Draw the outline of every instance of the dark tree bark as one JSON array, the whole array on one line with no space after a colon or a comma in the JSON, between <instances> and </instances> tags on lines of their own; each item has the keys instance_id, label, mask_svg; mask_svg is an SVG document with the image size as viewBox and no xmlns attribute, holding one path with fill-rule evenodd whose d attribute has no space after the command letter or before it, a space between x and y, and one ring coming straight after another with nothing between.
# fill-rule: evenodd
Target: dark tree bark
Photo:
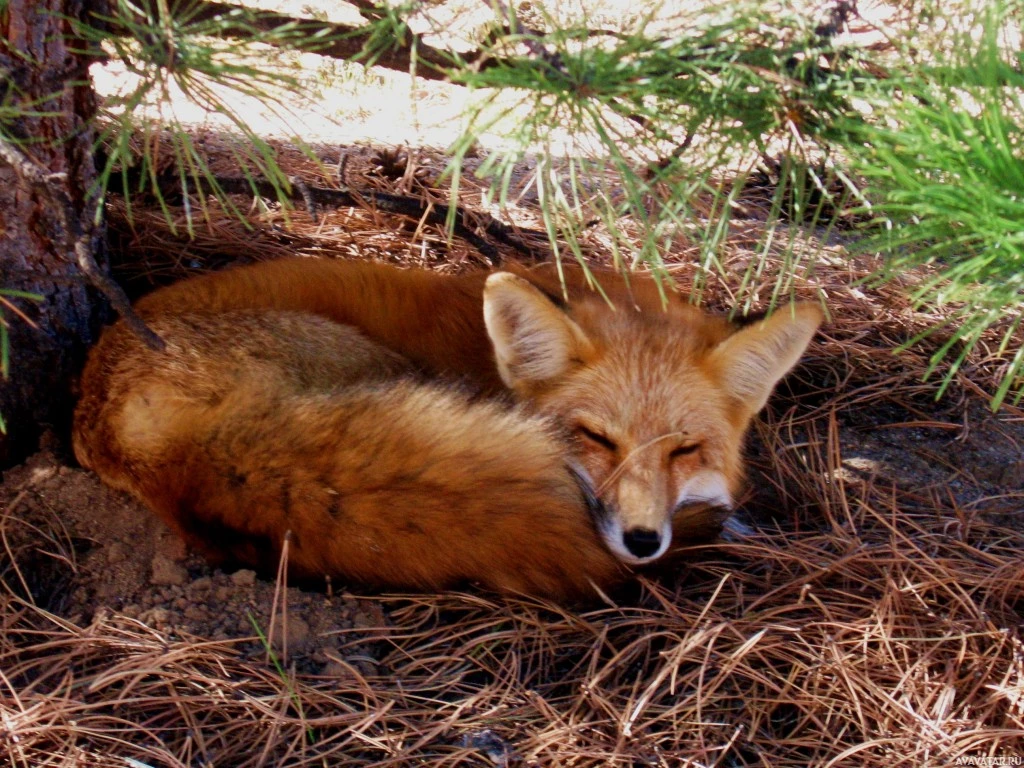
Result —
<instances>
[{"instance_id":1,"label":"dark tree bark","mask_svg":"<svg viewBox=\"0 0 1024 768\"><path fill-rule=\"evenodd\" d=\"M98 330L103 306L82 273L75 255L76 240L93 253L101 253L102 229L91 224L96 204L87 195L96 174L92 153L94 137L90 122L97 105L88 74L88 58L73 50L72 31L66 18L81 18L89 0L10 0L6 13L0 14L0 64L5 72L0 87L7 103L45 114L0 123L5 152L0 160L0 288L35 292L43 297L40 302L11 299L34 322L31 326L8 308L3 312L11 337L10 379L0 382L0 411L7 424L7 434L0 437L0 465L8 464L31 450L44 426L65 423L73 403L69 381Z\"/></svg>"}]
</instances>

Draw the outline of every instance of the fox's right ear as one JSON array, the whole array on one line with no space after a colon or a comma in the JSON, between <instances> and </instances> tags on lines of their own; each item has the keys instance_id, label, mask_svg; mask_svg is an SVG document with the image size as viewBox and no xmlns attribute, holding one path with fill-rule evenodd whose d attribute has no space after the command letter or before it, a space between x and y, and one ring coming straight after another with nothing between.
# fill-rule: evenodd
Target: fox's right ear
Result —
<instances>
[{"instance_id":1,"label":"fox's right ear","mask_svg":"<svg viewBox=\"0 0 1024 768\"><path fill-rule=\"evenodd\" d=\"M577 324L550 298L526 280L508 272L499 272L488 276L483 293L484 318L487 332L493 346L500 375L506 385L521 396L528 397L546 382L561 376L592 353L592 345Z\"/></svg>"}]
</instances>

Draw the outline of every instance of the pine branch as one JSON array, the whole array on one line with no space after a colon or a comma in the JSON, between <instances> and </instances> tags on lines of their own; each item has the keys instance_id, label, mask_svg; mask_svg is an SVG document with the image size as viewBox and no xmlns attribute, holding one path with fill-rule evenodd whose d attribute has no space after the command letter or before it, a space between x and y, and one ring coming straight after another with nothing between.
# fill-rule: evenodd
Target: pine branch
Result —
<instances>
[{"instance_id":1,"label":"pine branch","mask_svg":"<svg viewBox=\"0 0 1024 768\"><path fill-rule=\"evenodd\" d=\"M266 34L288 30L290 47L345 61L359 61L365 57L366 44L371 41L373 31L365 27L294 17L274 11L258 10L215 0L169 0L168 9L171 14L187 12L189 19L196 22L216 20L241 15L249 31L237 25L227 25L221 35L226 38L275 44L274 39L264 39ZM425 80L450 81L451 69L481 71L511 65L523 57L501 57L484 47L456 53L426 44L421 36L407 31L402 39L394 39L390 48L377 53L370 64L406 73L413 69L413 51L415 51L416 75ZM542 32L528 28L522 29L505 24L497 34L485 37L485 44L493 43L502 36L515 36L526 48L532 58L542 61L557 70L564 68L560 53L545 48ZM367 0L351 1L371 23L385 17L380 6ZM623 40L629 36L615 30L593 28L580 31L583 38L608 37ZM101 24L114 34L126 34L127 30L119 29L116 24ZM628 118L642 125L643 117L629 114ZM665 41L665 37L651 40L653 46ZM699 62L700 54L683 58Z\"/></svg>"},{"instance_id":2,"label":"pine branch","mask_svg":"<svg viewBox=\"0 0 1024 768\"><path fill-rule=\"evenodd\" d=\"M310 186L293 179L288 199L303 203L313 216L317 207L369 206L378 211L405 216L445 227L451 210L451 205L415 196L390 193L372 189L358 189L345 185L338 189ZM547 243L547 233L515 227L504 223L485 213L456 204L454 234L469 243L494 264L499 264L504 260L492 241L511 247L531 260L537 261L549 258L549 249L532 244L531 240ZM224 194L257 195L277 200L280 191L269 181L257 178L213 176L212 180ZM175 169L171 168L158 175L155 181L161 195L169 202L181 198L181 180ZM123 178L121 174L112 175L108 192L125 195L140 189L140 174L132 168Z\"/></svg>"},{"instance_id":3,"label":"pine branch","mask_svg":"<svg viewBox=\"0 0 1024 768\"><path fill-rule=\"evenodd\" d=\"M299 50L307 50L327 57L357 62L363 54L372 34L371 29L310 19L302 19L271 11L255 11L238 5L210 0L169 0L169 9L172 14L186 12L193 21L207 21L242 13L252 32L248 33L237 25L232 25L225 35L236 39L263 41L260 35L288 28L293 34L290 44ZM457 64L454 54L426 44L419 35L407 33L403 39L395 39L390 49L379 52L371 64L407 73L412 70L414 50L417 76L431 80L447 80L449 69ZM484 67L497 66L497 61L481 61L483 54L480 50L458 54L460 65L478 64ZM363 0L354 3L369 21L377 21L384 17L381 7Z\"/></svg>"}]
</instances>

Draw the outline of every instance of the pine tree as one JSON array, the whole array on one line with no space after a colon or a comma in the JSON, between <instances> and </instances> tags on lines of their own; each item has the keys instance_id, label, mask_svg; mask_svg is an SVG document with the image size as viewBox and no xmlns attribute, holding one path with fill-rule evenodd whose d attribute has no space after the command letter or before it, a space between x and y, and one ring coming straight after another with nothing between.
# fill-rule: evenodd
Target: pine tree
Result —
<instances>
[{"instance_id":1,"label":"pine tree","mask_svg":"<svg viewBox=\"0 0 1024 768\"><path fill-rule=\"evenodd\" d=\"M102 200L108 187L154 193L165 207L168 176L157 168L155 148L174 157L171 181L191 217L201 217L209 193L230 210L232 201L181 124L139 121L135 109L164 100L171 86L228 117L241 136L239 162L252 192L289 201L297 196L265 142L216 96L224 85L270 101L301 83L246 56L256 44L316 52L450 81L493 95L478 101L465 135L452 150L452 200L456 202L465 156L483 131L506 129L508 142L474 171L490 181L493 200L505 203L512 168L529 153L535 153L534 188L552 246L558 257L580 255L580 236L596 223L606 228L611 249L623 268L645 261L655 268L683 230L700 237L703 274L723 270L717 257L737 198L770 157L776 181L764 230L767 244L784 218L794 232L826 229L853 206L869 221L866 243L888 254L893 271L924 261L937 264L936 278L918 288L919 303L960 302L956 328L938 358L954 350L962 359L992 324L1001 324L1004 348L1013 350L996 400L1021 397L1020 315L1024 261L1016 224L1021 220L1020 63L1005 35L1022 31L1015 4L983 4L984 12L925 3L953 34L930 37L910 27L881 54L860 48L844 34L858 12L849 0L834 0L815 16L803 7L736 2L668 13L655 5L600 19L533 2L526 17L514 6L493 0L493 20L479 28L474 49L458 51L428 44L434 9L429 3L392 6L357 0L364 24L348 26L200 0L9 0L0 4L5 89L0 107L0 203L6 233L0 271L0 347L5 378L0 410L7 421L6 455L31 441L37 424L61 419L70 401L65 384L110 302L124 312L123 295L104 275ZM140 85L98 113L87 65L116 56L138 76ZM507 125L508 94L515 94L525 118ZM782 302L792 280L784 274L770 300ZM742 281L745 287L761 267L754 263Z\"/></svg>"},{"instance_id":2,"label":"pine tree","mask_svg":"<svg viewBox=\"0 0 1024 768\"><path fill-rule=\"evenodd\" d=\"M0 414L5 420L6 435L0 438L0 463L27 450L41 425L66 418L71 399L66 383L98 328L102 310L83 279L76 251L103 263L103 228L92 224L98 200L91 191L97 174L92 159L95 100L86 75L89 57L75 49L67 20L83 14L83 3L78 0L12 0L0 9L4 75L0 108L0 215L3 233L0 260L0 373Z\"/></svg>"}]
</instances>

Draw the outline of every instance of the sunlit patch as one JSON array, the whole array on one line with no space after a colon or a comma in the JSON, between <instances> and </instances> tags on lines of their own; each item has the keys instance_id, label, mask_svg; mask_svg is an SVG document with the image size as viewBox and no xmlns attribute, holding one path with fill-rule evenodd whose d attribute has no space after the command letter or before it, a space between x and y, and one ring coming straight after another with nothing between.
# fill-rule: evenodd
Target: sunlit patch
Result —
<instances>
[{"instance_id":1,"label":"sunlit patch","mask_svg":"<svg viewBox=\"0 0 1024 768\"><path fill-rule=\"evenodd\" d=\"M822 474L828 481L850 485L857 485L869 482L877 476L898 474L898 470L887 462L859 456L844 457L838 466L824 470Z\"/></svg>"},{"instance_id":2,"label":"sunlit patch","mask_svg":"<svg viewBox=\"0 0 1024 768\"><path fill-rule=\"evenodd\" d=\"M30 475L30 484L37 484L49 480L57 474L57 468L50 466L38 467L32 469Z\"/></svg>"}]
</instances>

